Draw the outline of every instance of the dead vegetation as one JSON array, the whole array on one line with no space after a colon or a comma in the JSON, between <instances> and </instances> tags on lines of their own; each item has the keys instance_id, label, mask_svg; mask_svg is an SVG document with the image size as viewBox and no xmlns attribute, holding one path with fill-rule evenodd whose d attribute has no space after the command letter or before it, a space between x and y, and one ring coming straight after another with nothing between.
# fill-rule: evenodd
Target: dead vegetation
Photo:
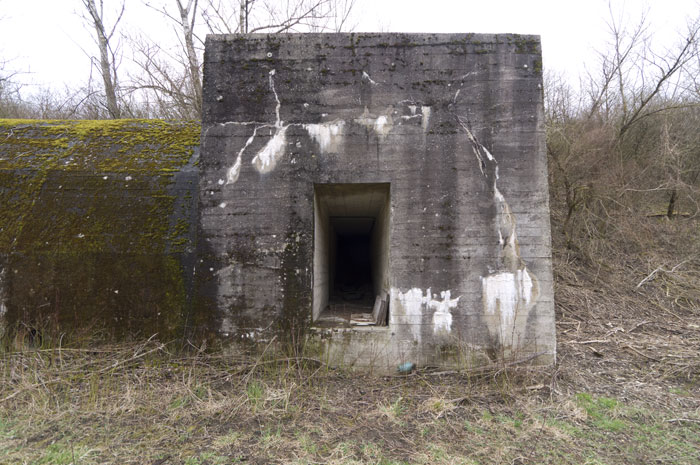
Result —
<instances>
[{"instance_id":1,"label":"dead vegetation","mask_svg":"<svg viewBox=\"0 0 700 465\"><path fill-rule=\"evenodd\" d=\"M555 261L559 362L554 368L498 367L488 371L441 374L425 369L406 376L377 376L332 369L312 359L288 359L270 351L257 357L191 347L187 350L152 339L138 343L95 345L82 341L79 347L44 347L5 351L2 355L0 395L0 464L120 464L337 463L423 463L427 464L488 463L654 463L693 464L700 460L700 352L697 262L691 260L671 273L675 257L655 255L640 259L621 254L597 265L558 248ZM667 237L686 234L685 227L697 228L697 223L650 220L648 227ZM666 263L662 272L655 263Z\"/></svg>"}]
</instances>

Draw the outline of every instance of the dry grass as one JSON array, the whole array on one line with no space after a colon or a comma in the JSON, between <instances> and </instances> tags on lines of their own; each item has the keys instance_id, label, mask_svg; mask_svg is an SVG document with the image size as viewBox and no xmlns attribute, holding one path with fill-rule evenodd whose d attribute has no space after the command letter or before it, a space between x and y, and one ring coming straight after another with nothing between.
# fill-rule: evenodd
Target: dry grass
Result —
<instances>
[{"instance_id":1,"label":"dry grass","mask_svg":"<svg viewBox=\"0 0 700 465\"><path fill-rule=\"evenodd\" d=\"M270 349L262 358L192 348L185 352L155 340L113 345L93 345L88 342L70 348L49 347L1 352L0 364L0 464L181 464L192 465L241 463L420 464L562 464L645 463L692 464L700 463L700 237L697 220L616 219L603 236L599 223L595 233L577 241L576 249L566 249L555 225L555 283L557 307L558 365L545 369L518 366L441 374L424 370L405 376L371 376L323 366L311 360L277 359Z\"/></svg>"},{"instance_id":2,"label":"dry grass","mask_svg":"<svg viewBox=\"0 0 700 465\"><path fill-rule=\"evenodd\" d=\"M674 373L673 357L654 362L636 352L620 351L621 360L594 343L586 344L587 327L569 316L560 321L561 360L558 366L550 369L521 368L475 374L468 372L438 375L425 371L406 376L379 377L290 363L203 352L177 353L158 341L75 349L32 349L3 353L0 395L0 464L179 464L278 463L422 463L427 464L526 463L696 463L700 449L700 406L697 382L687 377L690 372ZM633 336L649 337L647 325L617 331L604 324L612 344L630 344ZM606 353L598 357L589 347Z\"/></svg>"}]
</instances>

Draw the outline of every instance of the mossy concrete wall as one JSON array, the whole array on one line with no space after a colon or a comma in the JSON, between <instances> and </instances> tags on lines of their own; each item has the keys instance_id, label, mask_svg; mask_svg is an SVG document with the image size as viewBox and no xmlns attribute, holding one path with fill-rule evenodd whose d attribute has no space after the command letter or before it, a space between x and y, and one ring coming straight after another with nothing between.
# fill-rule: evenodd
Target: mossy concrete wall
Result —
<instances>
[{"instance_id":1,"label":"mossy concrete wall","mask_svg":"<svg viewBox=\"0 0 700 465\"><path fill-rule=\"evenodd\" d=\"M106 337L149 336L156 333L163 339L179 336L196 327L206 326L192 308L198 189L197 162L200 126L196 121L175 123L156 120L68 121L0 120L0 315L0 324L9 328L23 325L69 332L76 330L98 331Z\"/></svg>"}]
</instances>

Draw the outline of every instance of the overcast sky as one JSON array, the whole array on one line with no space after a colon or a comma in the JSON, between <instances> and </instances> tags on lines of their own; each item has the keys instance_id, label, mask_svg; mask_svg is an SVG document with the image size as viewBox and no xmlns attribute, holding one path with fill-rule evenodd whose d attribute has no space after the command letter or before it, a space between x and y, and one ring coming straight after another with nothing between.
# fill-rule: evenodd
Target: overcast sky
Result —
<instances>
[{"instance_id":1,"label":"overcast sky","mask_svg":"<svg viewBox=\"0 0 700 465\"><path fill-rule=\"evenodd\" d=\"M586 67L593 67L594 50L604 48L606 27L609 17L608 0L357 0L354 31L415 32L472 32L538 34L542 39L545 68L564 72L573 78ZM91 68L87 53L96 55L96 47L92 39L93 31L86 28L79 14L82 10L81 0L0 0L0 58L11 59L10 68L22 72L22 81L31 85L75 85L85 81ZM616 15L623 11L628 20L635 21L646 11L656 38L654 43L672 45L675 38L674 31L682 30L689 19L700 15L700 0L611 0ZM126 12L121 24L121 33L147 33L163 44L173 42L172 26L154 12L144 7L141 0L126 0ZM119 5L121 0L104 0L107 6ZM154 3L173 0L150 0Z\"/></svg>"}]
</instances>

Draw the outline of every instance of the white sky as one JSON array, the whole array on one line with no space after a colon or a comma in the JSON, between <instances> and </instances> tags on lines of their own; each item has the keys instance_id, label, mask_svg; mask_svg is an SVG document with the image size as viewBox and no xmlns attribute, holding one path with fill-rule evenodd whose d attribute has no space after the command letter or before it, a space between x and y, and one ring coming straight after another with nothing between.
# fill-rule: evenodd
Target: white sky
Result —
<instances>
[{"instance_id":1,"label":"white sky","mask_svg":"<svg viewBox=\"0 0 700 465\"><path fill-rule=\"evenodd\" d=\"M542 38L545 69L557 70L575 78L584 69L583 65L593 66L594 56L593 49L604 47L608 5L607 0L356 0L355 31L414 32L481 32L539 34ZM84 50L96 56L96 47L92 38L93 31L86 28L78 13L82 12L81 0L0 0L0 59L12 59L9 68L25 73L20 77L29 90L38 85L75 85L85 81L90 71L90 61ZM688 19L700 16L700 0L612 0L613 9L635 19L647 10L652 28L656 32L655 43L672 45L675 32L683 29ZM121 24L121 32L130 33L141 31L163 43L173 43L172 25L156 13L144 7L141 0L126 0L126 12ZM105 0L106 7L115 7L121 0ZM125 55L123 59L126 67L129 57ZM150 0L155 3L172 0Z\"/></svg>"}]
</instances>

